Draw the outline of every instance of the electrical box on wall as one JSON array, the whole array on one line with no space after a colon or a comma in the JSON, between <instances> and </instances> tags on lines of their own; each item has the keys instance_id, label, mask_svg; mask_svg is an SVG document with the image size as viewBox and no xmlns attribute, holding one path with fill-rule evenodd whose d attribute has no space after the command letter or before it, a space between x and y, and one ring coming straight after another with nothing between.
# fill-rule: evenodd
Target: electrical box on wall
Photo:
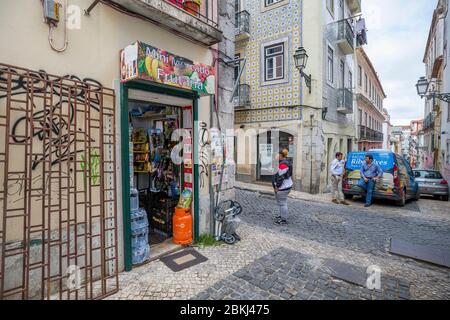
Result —
<instances>
[{"instance_id":1,"label":"electrical box on wall","mask_svg":"<svg viewBox=\"0 0 450 320\"><path fill-rule=\"evenodd\" d=\"M59 3L58 3L54 0L44 0L44 12L45 18L47 21L54 22L58 23L60 18L59 13Z\"/></svg>"}]
</instances>

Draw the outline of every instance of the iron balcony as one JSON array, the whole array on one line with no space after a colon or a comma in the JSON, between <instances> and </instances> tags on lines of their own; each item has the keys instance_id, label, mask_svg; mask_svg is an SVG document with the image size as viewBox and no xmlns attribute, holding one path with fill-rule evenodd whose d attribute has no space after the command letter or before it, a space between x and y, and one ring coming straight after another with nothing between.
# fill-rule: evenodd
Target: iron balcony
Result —
<instances>
[{"instance_id":1,"label":"iron balcony","mask_svg":"<svg viewBox=\"0 0 450 320\"><path fill-rule=\"evenodd\" d=\"M235 38L236 42L248 40L250 37L250 13L244 10L235 14L235 22L236 34Z\"/></svg>"},{"instance_id":2,"label":"iron balcony","mask_svg":"<svg viewBox=\"0 0 450 320\"><path fill-rule=\"evenodd\" d=\"M338 106L337 111L345 114L349 114L353 113L353 94L351 90L346 88L342 88L344 89L338 89Z\"/></svg>"},{"instance_id":3,"label":"iron balcony","mask_svg":"<svg viewBox=\"0 0 450 320\"><path fill-rule=\"evenodd\" d=\"M424 125L423 123L424 129L425 130L434 128L435 118L434 114L430 112L424 120Z\"/></svg>"},{"instance_id":4,"label":"iron balcony","mask_svg":"<svg viewBox=\"0 0 450 320\"><path fill-rule=\"evenodd\" d=\"M222 41L223 35L218 26L217 17L217 2L213 0L203 0L198 10L191 9L179 0L110 0L121 9L125 9L131 12L149 19L157 25L176 33L178 33L194 42L197 42L207 46L211 46Z\"/></svg>"},{"instance_id":5,"label":"iron balcony","mask_svg":"<svg viewBox=\"0 0 450 320\"><path fill-rule=\"evenodd\" d=\"M361 141L365 141L382 142L384 137L383 133L369 128L365 126L360 125L359 128L360 135L360 139Z\"/></svg>"},{"instance_id":6,"label":"iron balcony","mask_svg":"<svg viewBox=\"0 0 450 320\"><path fill-rule=\"evenodd\" d=\"M233 99L234 107L239 109L242 108L247 108L251 105L250 98L250 86L247 84L240 84L237 89Z\"/></svg>"},{"instance_id":7,"label":"iron balcony","mask_svg":"<svg viewBox=\"0 0 450 320\"><path fill-rule=\"evenodd\" d=\"M355 33L353 28L349 21L347 19L337 22L338 26L337 44L340 48L344 54L349 55L347 54L352 54L354 53L355 41Z\"/></svg>"}]
</instances>

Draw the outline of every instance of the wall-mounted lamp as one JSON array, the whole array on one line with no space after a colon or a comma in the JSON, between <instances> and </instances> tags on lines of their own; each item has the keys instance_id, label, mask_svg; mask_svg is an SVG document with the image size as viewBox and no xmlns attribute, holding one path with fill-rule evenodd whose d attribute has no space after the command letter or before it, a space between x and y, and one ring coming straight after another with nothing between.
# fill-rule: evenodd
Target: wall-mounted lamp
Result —
<instances>
[{"instance_id":1,"label":"wall-mounted lamp","mask_svg":"<svg viewBox=\"0 0 450 320\"><path fill-rule=\"evenodd\" d=\"M422 98L433 99L438 99L445 102L450 103L450 93L438 93L435 86L432 86L432 87L431 91L430 88L431 82L430 82L425 78L427 77L420 77L416 85L417 92L420 97ZM433 107L435 105L434 101L433 103Z\"/></svg>"},{"instance_id":2,"label":"wall-mounted lamp","mask_svg":"<svg viewBox=\"0 0 450 320\"><path fill-rule=\"evenodd\" d=\"M309 89L309 93L311 93L311 75L309 75L305 74L303 70L306 68L307 63L308 59L308 55L306 51L303 47L299 47L295 52L294 57L295 65L298 70L299 70L301 77L303 77L307 86Z\"/></svg>"}]
</instances>

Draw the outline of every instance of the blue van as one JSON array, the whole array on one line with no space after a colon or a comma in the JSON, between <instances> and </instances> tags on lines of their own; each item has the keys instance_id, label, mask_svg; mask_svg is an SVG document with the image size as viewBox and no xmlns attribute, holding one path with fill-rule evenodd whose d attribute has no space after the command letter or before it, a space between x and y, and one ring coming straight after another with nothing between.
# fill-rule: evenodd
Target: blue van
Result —
<instances>
[{"instance_id":1,"label":"blue van","mask_svg":"<svg viewBox=\"0 0 450 320\"><path fill-rule=\"evenodd\" d=\"M367 152L353 152L349 153L345 164L345 173L343 181L343 191L346 198L350 198L355 195L364 196L366 192L357 184L361 178L360 170L365 160L365 156L369 154L373 155L375 162L379 164L383 171L383 177L376 184L373 195L373 199L386 199L395 201L399 206L404 206L407 200L411 199L418 200L420 196L419 191L418 184L415 180L415 176L408 161L401 156L388 150L371 150Z\"/></svg>"}]
</instances>

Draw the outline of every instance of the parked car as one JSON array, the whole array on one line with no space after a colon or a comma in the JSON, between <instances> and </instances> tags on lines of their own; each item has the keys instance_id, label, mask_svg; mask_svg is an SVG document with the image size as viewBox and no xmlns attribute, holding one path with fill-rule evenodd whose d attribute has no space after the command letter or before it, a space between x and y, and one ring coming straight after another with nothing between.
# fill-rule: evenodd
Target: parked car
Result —
<instances>
[{"instance_id":1,"label":"parked car","mask_svg":"<svg viewBox=\"0 0 450 320\"><path fill-rule=\"evenodd\" d=\"M345 166L345 173L343 181L343 191L346 198L350 198L354 196L365 196L365 191L357 184L361 178L360 170L365 160L365 156L369 154L373 155L375 162L379 164L383 171L382 179L379 179L375 187L373 195L373 199L386 199L395 201L397 205L404 206L407 200L411 199L416 200L420 199L419 187L409 163L403 157L388 150L371 150L367 152L352 152L348 154Z\"/></svg>"},{"instance_id":2,"label":"parked car","mask_svg":"<svg viewBox=\"0 0 450 320\"><path fill-rule=\"evenodd\" d=\"M448 182L444 179L442 175L439 171L431 170L413 170L415 175L416 180L419 185L419 193L422 195L428 195L433 196L436 198L440 198L444 201L449 201L449 187Z\"/></svg>"}]
</instances>

